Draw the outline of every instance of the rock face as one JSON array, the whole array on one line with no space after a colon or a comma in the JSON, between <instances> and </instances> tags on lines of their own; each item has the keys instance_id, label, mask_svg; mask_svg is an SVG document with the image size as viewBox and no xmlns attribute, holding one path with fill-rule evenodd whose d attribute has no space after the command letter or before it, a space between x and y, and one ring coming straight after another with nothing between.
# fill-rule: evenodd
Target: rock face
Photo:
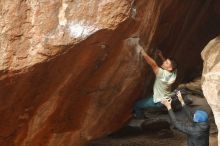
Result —
<instances>
[{"instance_id":1,"label":"rock face","mask_svg":"<svg viewBox=\"0 0 220 146\"><path fill-rule=\"evenodd\" d=\"M220 105L219 107L220 99L220 37L216 37L216 38L209 42L208 44L202 52L202 57L204 61L204 66L202 78L202 89L205 96L208 102L208 103L212 109L215 118L215 122L218 128L219 131L220 127ZM218 142L220 142L220 134L218 134Z\"/></svg>"},{"instance_id":2,"label":"rock face","mask_svg":"<svg viewBox=\"0 0 220 146\"><path fill-rule=\"evenodd\" d=\"M195 64L201 63L199 53L211 34L206 32L211 28L209 19L212 6L210 1L184 1L168 0L164 1L128 0L80 0L76 1L70 0L0 0L0 7L0 116L0 146L76 146L85 145L88 141L108 134L120 128L131 116L132 107L136 99L139 98L144 88L146 94L151 91L153 78L152 73L143 61L137 50L131 46L131 36L140 36L145 46L150 48L159 47L167 55L175 56L176 60L183 61L180 73L180 81L186 72L192 71ZM153 56L154 49L145 49ZM184 57L185 49L190 50L190 54L185 54L188 58ZM198 37L203 33L206 33L206 37Z\"/></svg>"}]
</instances>

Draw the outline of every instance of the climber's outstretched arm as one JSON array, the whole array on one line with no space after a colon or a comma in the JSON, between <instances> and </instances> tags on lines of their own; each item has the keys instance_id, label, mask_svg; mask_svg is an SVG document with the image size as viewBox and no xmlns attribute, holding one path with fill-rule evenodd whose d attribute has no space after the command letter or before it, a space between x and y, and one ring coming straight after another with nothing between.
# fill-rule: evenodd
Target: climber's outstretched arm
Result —
<instances>
[{"instance_id":1,"label":"climber's outstretched arm","mask_svg":"<svg viewBox=\"0 0 220 146\"><path fill-rule=\"evenodd\" d=\"M146 61L151 67L155 74L157 74L159 69L158 65L157 64L154 59L149 56L144 50L142 46L138 45L137 47L141 47L139 48L141 51L141 53Z\"/></svg>"}]
</instances>

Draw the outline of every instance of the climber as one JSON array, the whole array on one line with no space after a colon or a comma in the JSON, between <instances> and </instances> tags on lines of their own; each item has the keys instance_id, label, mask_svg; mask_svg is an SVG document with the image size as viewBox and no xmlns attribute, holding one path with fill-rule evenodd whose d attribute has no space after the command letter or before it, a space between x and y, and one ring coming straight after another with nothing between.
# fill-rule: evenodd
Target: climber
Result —
<instances>
[{"instance_id":1,"label":"climber","mask_svg":"<svg viewBox=\"0 0 220 146\"><path fill-rule=\"evenodd\" d=\"M151 67L156 77L153 88L153 96L141 99L138 101L136 103L134 107L134 116L137 118L143 118L144 116L143 109L154 108L159 109L163 107L164 107L161 103L162 100L168 98L170 98L171 94L171 85L175 82L176 76L177 64L172 60L168 58L169 59L165 59L161 51L157 50L156 54L157 53L159 57L163 62L160 68L159 66L158 66L154 59L151 58L144 50L142 46L138 43L136 47L139 49L142 55L146 61Z\"/></svg>"},{"instance_id":2,"label":"climber","mask_svg":"<svg viewBox=\"0 0 220 146\"><path fill-rule=\"evenodd\" d=\"M185 113L186 113L189 120L189 122L188 123L182 120L181 121L177 121L175 117L174 113L172 109L171 102L173 100L163 100L161 103L165 105L168 111L171 121L171 122L175 128L184 133L187 135L187 140L188 146L208 146L209 144L209 133L208 114L203 110L196 110L193 116L193 118L191 114L183 99L180 91L177 92L178 99L180 102Z\"/></svg>"}]
</instances>

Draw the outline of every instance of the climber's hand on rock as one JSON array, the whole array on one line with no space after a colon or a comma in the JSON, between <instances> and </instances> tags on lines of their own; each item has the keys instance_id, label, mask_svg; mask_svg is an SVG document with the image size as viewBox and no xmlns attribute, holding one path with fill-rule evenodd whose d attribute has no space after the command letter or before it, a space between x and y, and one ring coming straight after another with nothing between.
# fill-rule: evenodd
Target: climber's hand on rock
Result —
<instances>
[{"instance_id":1,"label":"climber's hand on rock","mask_svg":"<svg viewBox=\"0 0 220 146\"><path fill-rule=\"evenodd\" d=\"M145 56L146 54L146 53L144 49L142 46L138 46L142 55Z\"/></svg>"},{"instance_id":2,"label":"climber's hand on rock","mask_svg":"<svg viewBox=\"0 0 220 146\"><path fill-rule=\"evenodd\" d=\"M135 45L133 46L139 46L140 44L139 45L140 38L139 37L135 37L131 39L133 44Z\"/></svg>"}]
</instances>

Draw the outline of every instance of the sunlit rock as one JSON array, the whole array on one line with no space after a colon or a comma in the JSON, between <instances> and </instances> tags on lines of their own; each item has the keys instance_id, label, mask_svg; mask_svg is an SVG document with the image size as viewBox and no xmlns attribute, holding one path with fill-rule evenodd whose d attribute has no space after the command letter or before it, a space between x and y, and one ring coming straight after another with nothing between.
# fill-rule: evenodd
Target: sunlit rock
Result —
<instances>
[{"instance_id":1,"label":"sunlit rock","mask_svg":"<svg viewBox=\"0 0 220 146\"><path fill-rule=\"evenodd\" d=\"M219 131L220 127L220 105L219 107L220 99L220 37L216 37L215 39L211 40L202 52L202 54L201 54L204 61L203 68L204 66L202 77L202 89L205 96L208 102L208 103L212 109L215 118L215 122L218 128ZM218 134L218 140L220 143L220 134Z\"/></svg>"}]
</instances>

